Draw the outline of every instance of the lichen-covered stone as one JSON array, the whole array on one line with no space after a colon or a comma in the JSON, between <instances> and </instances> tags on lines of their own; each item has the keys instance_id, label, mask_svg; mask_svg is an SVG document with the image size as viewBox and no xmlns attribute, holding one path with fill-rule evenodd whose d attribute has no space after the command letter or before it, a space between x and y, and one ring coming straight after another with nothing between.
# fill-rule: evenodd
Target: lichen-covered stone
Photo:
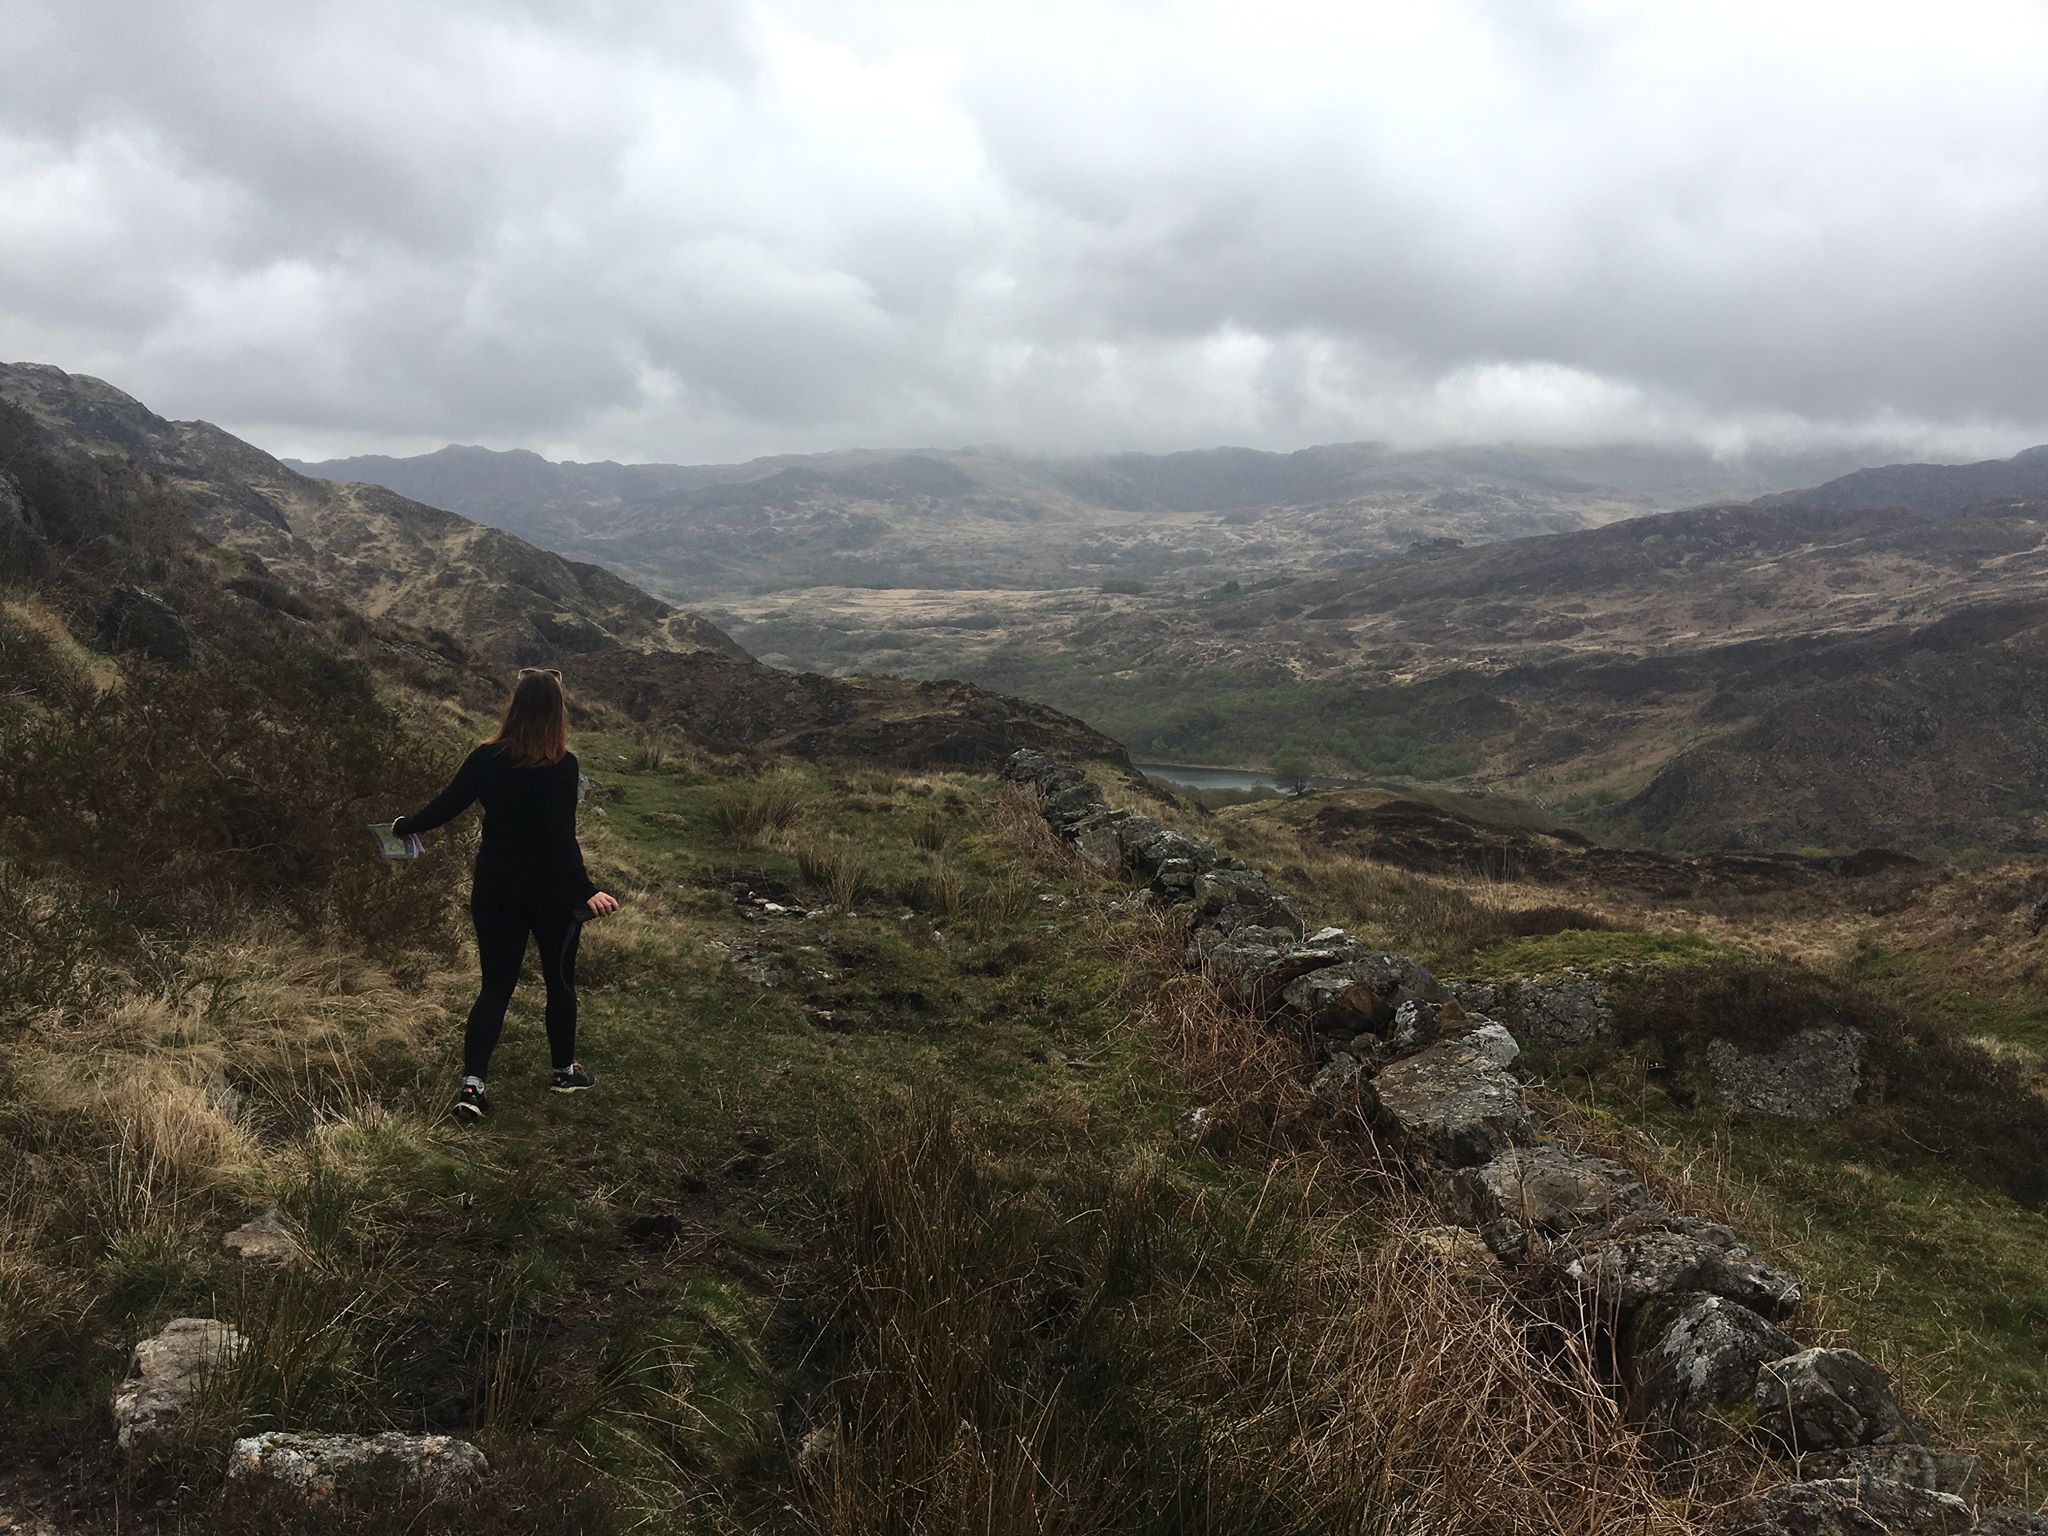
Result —
<instances>
[{"instance_id":1,"label":"lichen-covered stone","mask_svg":"<svg viewBox=\"0 0 2048 1536\"><path fill-rule=\"evenodd\" d=\"M1391 1030L1400 1007L1409 1002L1436 1002L1444 992L1428 970L1406 956L1381 952L1367 953L1309 973L1289 985L1281 994L1283 1005L1319 1035L1348 1036L1361 1033L1384 1034Z\"/></svg>"},{"instance_id":2,"label":"lichen-covered stone","mask_svg":"<svg viewBox=\"0 0 2048 1536\"><path fill-rule=\"evenodd\" d=\"M1081 770L1058 762L1045 754L1029 748L1021 748L1011 754L1000 771L1000 776L1007 781L1036 787L1049 793L1080 783L1086 777Z\"/></svg>"},{"instance_id":3,"label":"lichen-covered stone","mask_svg":"<svg viewBox=\"0 0 2048 1536\"><path fill-rule=\"evenodd\" d=\"M1285 929L1298 939L1305 931L1304 924L1286 899L1257 871L1216 868L1198 878L1194 888L1195 923L1228 932L1251 926Z\"/></svg>"},{"instance_id":4,"label":"lichen-covered stone","mask_svg":"<svg viewBox=\"0 0 2048 1536\"><path fill-rule=\"evenodd\" d=\"M1277 1004L1288 985L1301 976L1336 965L1364 951L1362 944L1345 936L1322 945L1303 942L1285 928L1245 927L1230 933L1208 928L1194 930L1188 952L1221 987L1243 1002L1260 1010Z\"/></svg>"},{"instance_id":5,"label":"lichen-covered stone","mask_svg":"<svg viewBox=\"0 0 2048 1536\"><path fill-rule=\"evenodd\" d=\"M1796 1119L1821 1119L1847 1109L1854 1101L1861 1086L1861 1068L1865 1037L1861 1031L1845 1026L1820 1026L1796 1032L1771 1051L1749 1051L1721 1037L1710 1041L1705 1051L1708 1073L1717 1097L1726 1108Z\"/></svg>"},{"instance_id":6,"label":"lichen-covered stone","mask_svg":"<svg viewBox=\"0 0 2048 1536\"><path fill-rule=\"evenodd\" d=\"M1797 1462L1802 1476L1810 1479L1847 1478L1904 1483L1932 1491L1950 1494L1971 1503L1975 1500L1980 1478L1979 1458L1968 1453L1908 1443L1857 1446L1805 1455ZM2048 1536L2048 1522L2044 1522L2037 1536Z\"/></svg>"},{"instance_id":7,"label":"lichen-covered stone","mask_svg":"<svg viewBox=\"0 0 2048 1536\"><path fill-rule=\"evenodd\" d=\"M1606 1222L1652 1205L1646 1189L1627 1168L1614 1162L1547 1144L1511 1148L1483 1166L1460 1170L1448 1180L1443 1195L1456 1216L1479 1232L1495 1252L1508 1253L1521 1248L1530 1233L1560 1234Z\"/></svg>"},{"instance_id":8,"label":"lichen-covered stone","mask_svg":"<svg viewBox=\"0 0 2048 1536\"><path fill-rule=\"evenodd\" d=\"M1731 1506L1723 1526L1727 1536L1961 1536L1973 1528L1970 1505L1953 1496L1902 1484L1843 1478L1780 1485Z\"/></svg>"},{"instance_id":9,"label":"lichen-covered stone","mask_svg":"<svg viewBox=\"0 0 2048 1536\"><path fill-rule=\"evenodd\" d=\"M1072 825L1067 829L1066 836L1080 855L1091 863L1101 867L1113 869L1122 864L1122 853L1116 829L1129 813L1111 810Z\"/></svg>"},{"instance_id":10,"label":"lichen-covered stone","mask_svg":"<svg viewBox=\"0 0 2048 1536\"><path fill-rule=\"evenodd\" d=\"M1760 1428L1791 1451L1832 1450L1908 1439L1911 1431L1892 1394L1884 1371L1860 1355L1847 1349L1817 1348L1801 1351L1768 1363L1756 1383L1755 1402Z\"/></svg>"},{"instance_id":11,"label":"lichen-covered stone","mask_svg":"<svg viewBox=\"0 0 2048 1536\"><path fill-rule=\"evenodd\" d=\"M236 1441L231 1452L227 1476L245 1487L265 1485L302 1494L310 1503L341 1497L381 1498L407 1493L441 1496L460 1495L476 1485L490 1470L484 1453L468 1441L441 1435L417 1435L394 1432L366 1436L273 1432Z\"/></svg>"},{"instance_id":12,"label":"lichen-covered stone","mask_svg":"<svg viewBox=\"0 0 2048 1536\"><path fill-rule=\"evenodd\" d=\"M1484 1163L1531 1136L1529 1114L1518 1080L1476 1048L1459 1042L1440 1042L1383 1068L1373 1080L1374 1120L1408 1156L1439 1167L1454 1168Z\"/></svg>"},{"instance_id":13,"label":"lichen-covered stone","mask_svg":"<svg viewBox=\"0 0 2048 1536\"><path fill-rule=\"evenodd\" d=\"M1504 1068L1511 1068L1521 1055L1521 1047L1512 1034L1504 1025L1488 1020L1481 1020L1455 1037L1466 1043L1472 1045Z\"/></svg>"},{"instance_id":14,"label":"lichen-covered stone","mask_svg":"<svg viewBox=\"0 0 2048 1536\"><path fill-rule=\"evenodd\" d=\"M1706 1292L1742 1303L1770 1319L1784 1316L1798 1303L1800 1292L1796 1278L1766 1263L1728 1227L1650 1209L1622 1217L1601 1232L1582 1241L1565 1272L1585 1290L1598 1314L1622 1321L1653 1300L1682 1293Z\"/></svg>"},{"instance_id":15,"label":"lichen-covered stone","mask_svg":"<svg viewBox=\"0 0 2048 1536\"><path fill-rule=\"evenodd\" d=\"M1614 1015L1601 979L1571 967L1559 972L1496 983L1464 983L1453 990L1466 1009L1502 1020L1526 1044L1551 1047L1580 1044L1607 1037L1614 1029Z\"/></svg>"},{"instance_id":16,"label":"lichen-covered stone","mask_svg":"<svg viewBox=\"0 0 2048 1536\"><path fill-rule=\"evenodd\" d=\"M1699 1294L1677 1300L1636 1362L1640 1382L1632 1401L1633 1412L1653 1446L1665 1455L1683 1454L1710 1441L1715 1424L1749 1404L1763 1363L1781 1356L1794 1341L1755 1311L1716 1295Z\"/></svg>"},{"instance_id":17,"label":"lichen-covered stone","mask_svg":"<svg viewBox=\"0 0 2048 1536\"><path fill-rule=\"evenodd\" d=\"M1056 831L1067 831L1078 824L1106 814L1110 810L1101 788L1086 780L1048 794L1044 800L1043 815Z\"/></svg>"},{"instance_id":18,"label":"lichen-covered stone","mask_svg":"<svg viewBox=\"0 0 2048 1536\"><path fill-rule=\"evenodd\" d=\"M183 1317L171 1320L159 1334L135 1344L126 1375L113 1391L110 1406L119 1445L124 1451L138 1451L169 1432L187 1412L211 1369L233 1360L246 1345L242 1335L228 1323L209 1318Z\"/></svg>"},{"instance_id":19,"label":"lichen-covered stone","mask_svg":"<svg viewBox=\"0 0 2048 1536\"><path fill-rule=\"evenodd\" d=\"M1157 878L1169 864L1184 861L1197 876L1216 866L1217 860L1213 846L1205 841L1164 827L1154 819L1134 815L1119 827L1118 838L1124 861L1134 876L1145 881Z\"/></svg>"}]
</instances>

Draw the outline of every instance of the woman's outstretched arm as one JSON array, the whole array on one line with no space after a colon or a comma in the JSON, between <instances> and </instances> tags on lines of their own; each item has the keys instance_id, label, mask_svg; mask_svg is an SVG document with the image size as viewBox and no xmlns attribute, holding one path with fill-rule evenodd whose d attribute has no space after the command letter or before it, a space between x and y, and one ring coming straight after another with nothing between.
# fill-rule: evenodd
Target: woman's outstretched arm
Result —
<instances>
[{"instance_id":1,"label":"woman's outstretched arm","mask_svg":"<svg viewBox=\"0 0 2048 1536\"><path fill-rule=\"evenodd\" d=\"M432 830L444 824L460 813L476 800L481 786L484 763L490 747L478 746L465 760L450 783L424 807L411 815L398 818L393 824L393 832L400 836L413 835Z\"/></svg>"}]
</instances>

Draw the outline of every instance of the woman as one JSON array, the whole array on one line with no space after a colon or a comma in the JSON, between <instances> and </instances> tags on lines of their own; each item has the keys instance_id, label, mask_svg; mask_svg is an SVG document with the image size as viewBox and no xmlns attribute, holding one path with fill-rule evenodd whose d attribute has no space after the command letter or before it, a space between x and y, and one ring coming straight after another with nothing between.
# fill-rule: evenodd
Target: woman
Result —
<instances>
[{"instance_id":1,"label":"woman","mask_svg":"<svg viewBox=\"0 0 2048 1536\"><path fill-rule=\"evenodd\" d=\"M490 1112L484 1081L519 974L529 932L538 944L546 992L546 1027L552 1058L551 1090L565 1094L592 1088L594 1079L576 1059L575 959L583 920L615 911L619 903L589 880L575 833L581 769L567 747L567 709L558 670L522 668L496 735L470 753L449 785L423 809L392 824L400 837L439 828L476 801L484 807L482 840L475 867L471 905L481 969L481 987L467 1020L463 1085L453 1108L457 1119L480 1120Z\"/></svg>"}]
</instances>

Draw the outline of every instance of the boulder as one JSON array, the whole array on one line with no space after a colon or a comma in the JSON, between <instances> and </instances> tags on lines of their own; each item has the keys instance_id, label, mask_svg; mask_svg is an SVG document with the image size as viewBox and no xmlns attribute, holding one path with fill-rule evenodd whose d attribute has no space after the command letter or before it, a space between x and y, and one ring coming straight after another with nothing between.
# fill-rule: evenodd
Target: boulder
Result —
<instances>
[{"instance_id":1,"label":"boulder","mask_svg":"<svg viewBox=\"0 0 2048 1536\"><path fill-rule=\"evenodd\" d=\"M1373 1120L1413 1159L1447 1169L1486 1163L1514 1144L1528 1141L1531 1133L1529 1113L1518 1081L1475 1047L1457 1042L1440 1042L1383 1068L1373 1081Z\"/></svg>"},{"instance_id":2,"label":"boulder","mask_svg":"<svg viewBox=\"0 0 2048 1536\"><path fill-rule=\"evenodd\" d=\"M1880 1444L1910 1438L1911 1430L1894 1399L1884 1371L1860 1355L1847 1349L1813 1348L1768 1363L1756 1383L1755 1403L1760 1429L1793 1453Z\"/></svg>"},{"instance_id":3,"label":"boulder","mask_svg":"<svg viewBox=\"0 0 2048 1536\"><path fill-rule=\"evenodd\" d=\"M1447 1179L1442 1194L1448 1208L1466 1225L1476 1229L1496 1253L1519 1251L1530 1233L1560 1234L1609 1221L1652 1205L1647 1190L1626 1167L1608 1160L1547 1144L1511 1148L1482 1166L1459 1170Z\"/></svg>"},{"instance_id":4,"label":"boulder","mask_svg":"<svg viewBox=\"0 0 2048 1536\"><path fill-rule=\"evenodd\" d=\"M134 586L117 587L101 612L98 645L107 652L139 652L178 668L190 666L197 657L197 641L183 619L161 597Z\"/></svg>"},{"instance_id":5,"label":"boulder","mask_svg":"<svg viewBox=\"0 0 2048 1536\"><path fill-rule=\"evenodd\" d=\"M1427 969L1405 956L1382 952L1365 954L1304 975L1281 992L1283 1005L1320 1036L1349 1037L1361 1033L1384 1034L1391 1030L1400 1007L1409 1002L1435 1002L1444 996L1441 988Z\"/></svg>"},{"instance_id":6,"label":"boulder","mask_svg":"<svg viewBox=\"0 0 2048 1536\"><path fill-rule=\"evenodd\" d=\"M235 1441L227 1470L230 1481L245 1488L267 1486L303 1495L309 1502L341 1498L385 1499L394 1495L459 1496L474 1487L490 1470L484 1453L468 1441L445 1436L387 1432L372 1436L272 1432Z\"/></svg>"},{"instance_id":7,"label":"boulder","mask_svg":"<svg viewBox=\"0 0 2048 1536\"><path fill-rule=\"evenodd\" d=\"M286 1224L279 1207L272 1203L259 1211L245 1224L224 1234L222 1241L223 1247L245 1258L280 1264L296 1264L304 1261L306 1254L301 1244Z\"/></svg>"},{"instance_id":8,"label":"boulder","mask_svg":"<svg viewBox=\"0 0 2048 1536\"><path fill-rule=\"evenodd\" d=\"M1194 885L1195 923L1229 933L1250 926L1285 929L1298 939L1305 931L1304 924L1287 901L1262 874L1255 871L1216 868L1198 877Z\"/></svg>"},{"instance_id":9,"label":"boulder","mask_svg":"<svg viewBox=\"0 0 2048 1536\"><path fill-rule=\"evenodd\" d=\"M1747 1410L1761 1368L1795 1342L1765 1318L1746 1307L1716 1295L1699 1294L1676 1299L1635 1364L1639 1381L1630 1407L1653 1447L1664 1455L1679 1455L1711 1441L1716 1423L1727 1415Z\"/></svg>"},{"instance_id":10,"label":"boulder","mask_svg":"<svg viewBox=\"0 0 2048 1536\"><path fill-rule=\"evenodd\" d=\"M1952 1496L1899 1483L1861 1482L1854 1479L1824 1479L1781 1485L1732 1505L1723 1527L1728 1536L1958 1536L1973 1529L1969 1504Z\"/></svg>"},{"instance_id":11,"label":"boulder","mask_svg":"<svg viewBox=\"0 0 2048 1536\"><path fill-rule=\"evenodd\" d=\"M1797 1279L1764 1262L1727 1227L1648 1208L1620 1218L1602 1231L1580 1243L1565 1271L1589 1295L1596 1311L1623 1322L1651 1301L1681 1293L1706 1292L1739 1302L1768 1318L1783 1318L1798 1302L1800 1295Z\"/></svg>"},{"instance_id":12,"label":"boulder","mask_svg":"<svg viewBox=\"0 0 2048 1536\"><path fill-rule=\"evenodd\" d=\"M125 1451L138 1451L172 1430L190 1407L208 1373L217 1365L233 1360L245 1346L245 1340L232 1325L210 1318L184 1317L171 1320L159 1334L135 1344L125 1378L115 1387L110 1404L119 1446Z\"/></svg>"},{"instance_id":13,"label":"boulder","mask_svg":"<svg viewBox=\"0 0 2048 1536\"><path fill-rule=\"evenodd\" d=\"M1845 1025L1801 1029L1771 1051L1748 1051L1725 1039L1712 1039L1705 1050L1707 1069L1718 1099L1730 1109L1808 1120L1825 1118L1848 1108L1859 1093L1865 1035Z\"/></svg>"},{"instance_id":14,"label":"boulder","mask_svg":"<svg viewBox=\"0 0 2048 1536\"><path fill-rule=\"evenodd\" d=\"M1858 1446L1802 1456L1798 1463L1802 1476L1815 1479L1850 1478L1901 1483L1952 1495L1971 1503L1976 1497L1980 1476L1979 1458L1967 1453L1914 1444L1900 1443ZM2048 1521L2043 1522L2034 1536L2048 1536Z\"/></svg>"},{"instance_id":15,"label":"boulder","mask_svg":"<svg viewBox=\"0 0 2048 1536\"><path fill-rule=\"evenodd\" d=\"M1997 1506L1985 1511L1975 1529L1976 1536L2048 1536L2048 1515L2029 1511L2016 1506Z\"/></svg>"},{"instance_id":16,"label":"boulder","mask_svg":"<svg viewBox=\"0 0 2048 1536\"><path fill-rule=\"evenodd\" d=\"M1174 857L1163 862L1152 878L1149 888L1171 905L1187 902L1193 899L1196 882L1202 872L1193 860Z\"/></svg>"}]
</instances>

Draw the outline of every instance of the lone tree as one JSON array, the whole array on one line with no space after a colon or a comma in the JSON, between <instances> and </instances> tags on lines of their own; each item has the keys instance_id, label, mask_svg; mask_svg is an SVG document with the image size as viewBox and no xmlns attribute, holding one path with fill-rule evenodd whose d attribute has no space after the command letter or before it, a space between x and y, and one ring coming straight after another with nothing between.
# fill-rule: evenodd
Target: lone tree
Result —
<instances>
[{"instance_id":1,"label":"lone tree","mask_svg":"<svg viewBox=\"0 0 2048 1536\"><path fill-rule=\"evenodd\" d=\"M1298 753L1287 752L1276 755L1272 761L1272 775L1277 784L1291 795L1300 796L1311 787L1314 776L1314 767L1306 756Z\"/></svg>"}]
</instances>

